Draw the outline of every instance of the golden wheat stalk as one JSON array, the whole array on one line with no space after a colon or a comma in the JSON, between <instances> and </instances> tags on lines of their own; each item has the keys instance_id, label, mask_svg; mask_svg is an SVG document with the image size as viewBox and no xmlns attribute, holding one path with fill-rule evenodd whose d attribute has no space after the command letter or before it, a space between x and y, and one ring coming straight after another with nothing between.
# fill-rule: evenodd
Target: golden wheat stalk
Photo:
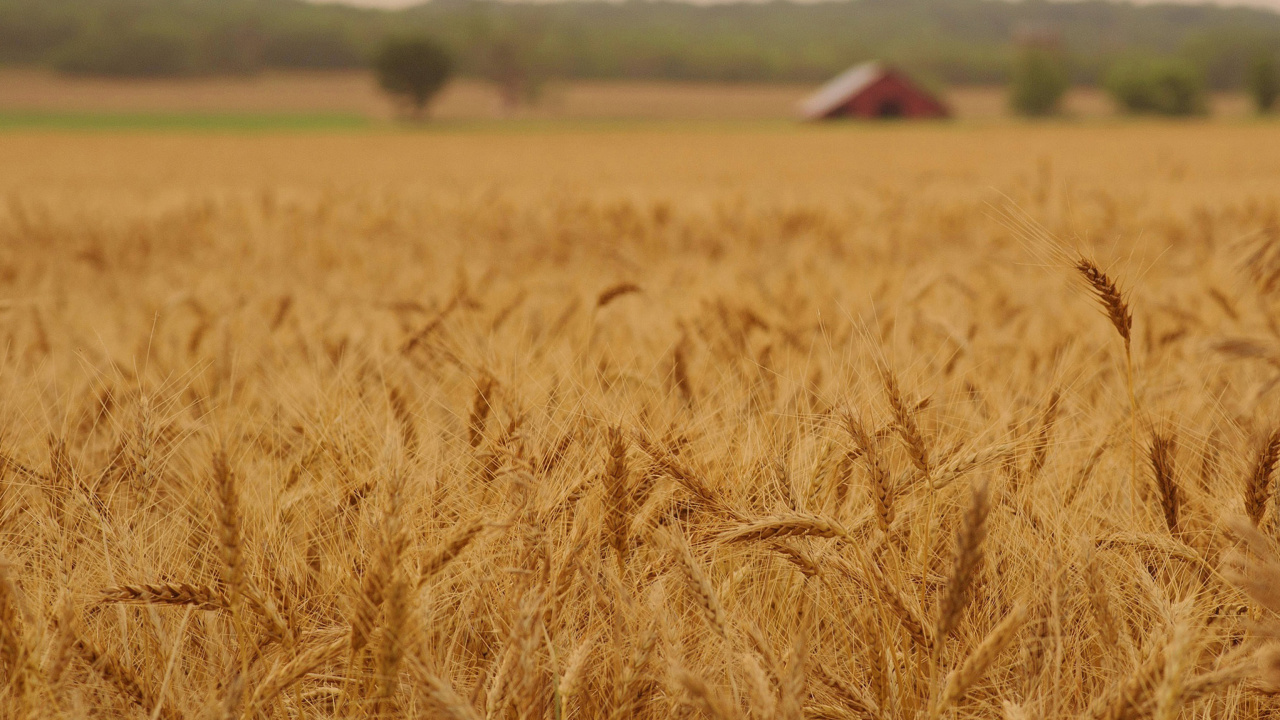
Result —
<instances>
[{"instance_id":1,"label":"golden wheat stalk","mask_svg":"<svg viewBox=\"0 0 1280 720\"><path fill-rule=\"evenodd\" d=\"M1090 707L1088 717L1094 720L1134 720L1145 715L1153 691L1163 672L1166 662L1165 643L1157 643L1148 649L1140 665L1106 692L1098 696Z\"/></svg>"},{"instance_id":2,"label":"golden wheat stalk","mask_svg":"<svg viewBox=\"0 0 1280 720\"><path fill-rule=\"evenodd\" d=\"M425 688L429 707L440 717L452 720L482 720L482 717L473 704L461 696L450 683L431 672L416 654L410 654L407 658L409 671L420 687Z\"/></svg>"},{"instance_id":3,"label":"golden wheat stalk","mask_svg":"<svg viewBox=\"0 0 1280 720\"><path fill-rule=\"evenodd\" d=\"M654 463L683 487L699 502L707 508L739 521L745 521L744 515L727 504L715 490L706 482L704 478L667 451L641 433L637 433L633 436L638 447L649 456Z\"/></svg>"},{"instance_id":4,"label":"golden wheat stalk","mask_svg":"<svg viewBox=\"0 0 1280 720\"><path fill-rule=\"evenodd\" d=\"M468 418L467 429L469 446L477 449L484 440L488 419L492 408L491 399L496 382L492 377L486 374L477 384Z\"/></svg>"},{"instance_id":5,"label":"golden wheat stalk","mask_svg":"<svg viewBox=\"0 0 1280 720\"><path fill-rule=\"evenodd\" d=\"M1271 433L1261 446L1250 472L1246 479L1244 498L1245 513L1256 528L1260 525L1266 510L1266 504L1271 494L1270 489L1277 462L1280 458L1280 428Z\"/></svg>"},{"instance_id":6,"label":"golden wheat stalk","mask_svg":"<svg viewBox=\"0 0 1280 720\"><path fill-rule=\"evenodd\" d=\"M954 631L959 625L962 616L971 598L971 589L976 581L983 560L983 545L987 531L987 518L990 508L988 487L984 482L973 487L970 504L963 517L957 536L953 567L944 593L939 603L936 636L941 640Z\"/></svg>"},{"instance_id":7,"label":"golden wheat stalk","mask_svg":"<svg viewBox=\"0 0 1280 720\"><path fill-rule=\"evenodd\" d=\"M1122 628L1111 606L1111 594L1102 576L1098 560L1090 543L1085 546L1084 569L1084 581L1087 599L1104 646L1111 647L1116 645L1122 634Z\"/></svg>"},{"instance_id":8,"label":"golden wheat stalk","mask_svg":"<svg viewBox=\"0 0 1280 720\"><path fill-rule=\"evenodd\" d=\"M893 414L894 428L901 438L910 460L927 481L931 481L931 463L929 450L916 418L916 410L914 405L908 403L902 393L896 375L885 365L880 371L887 398Z\"/></svg>"},{"instance_id":9,"label":"golden wheat stalk","mask_svg":"<svg viewBox=\"0 0 1280 720\"><path fill-rule=\"evenodd\" d=\"M458 557L472 544L487 527L485 523L478 521L473 521L454 534L446 543L424 561L419 571L418 587L420 588L427 584L430 580Z\"/></svg>"},{"instance_id":10,"label":"golden wheat stalk","mask_svg":"<svg viewBox=\"0 0 1280 720\"><path fill-rule=\"evenodd\" d=\"M1137 514L1139 508L1137 460L1138 434L1138 405L1135 389L1131 344L1132 314L1128 301L1114 280L1110 277L1092 260L1082 257L1076 262L1076 269L1084 279L1090 290L1124 343L1126 383L1130 404L1131 513Z\"/></svg>"},{"instance_id":11,"label":"golden wheat stalk","mask_svg":"<svg viewBox=\"0 0 1280 720\"><path fill-rule=\"evenodd\" d=\"M1082 276L1115 329L1123 340L1127 349L1131 341L1132 313L1127 300L1115 281L1110 277L1092 260L1082 256L1076 263L1076 269Z\"/></svg>"},{"instance_id":12,"label":"golden wheat stalk","mask_svg":"<svg viewBox=\"0 0 1280 720\"><path fill-rule=\"evenodd\" d=\"M597 298L596 305L597 310L602 309L621 297L642 291L641 287L635 283L627 282L622 282L605 289L601 292Z\"/></svg>"},{"instance_id":13,"label":"golden wheat stalk","mask_svg":"<svg viewBox=\"0 0 1280 720\"><path fill-rule=\"evenodd\" d=\"M729 702L713 689L699 676L685 669L677 667L672 670L671 674L676 684L686 695L690 704L712 720L735 720L737 716Z\"/></svg>"},{"instance_id":14,"label":"golden wheat stalk","mask_svg":"<svg viewBox=\"0 0 1280 720\"><path fill-rule=\"evenodd\" d=\"M1027 482L1034 482L1039 476L1046 462L1054 428L1056 424L1060 408L1061 394L1056 388L1051 394L1041 418L1040 426L1032 450L1032 456L1029 462L1027 477Z\"/></svg>"},{"instance_id":15,"label":"golden wheat stalk","mask_svg":"<svg viewBox=\"0 0 1280 720\"><path fill-rule=\"evenodd\" d=\"M132 703L146 712L157 713L166 720L183 720L184 714L177 708L162 703L159 694L148 679L140 675L130 666L122 661L114 654L106 651L86 636L76 633L73 646L87 664L113 685Z\"/></svg>"},{"instance_id":16,"label":"golden wheat stalk","mask_svg":"<svg viewBox=\"0 0 1280 720\"><path fill-rule=\"evenodd\" d=\"M1176 442L1172 436L1162 434L1158 432L1153 432L1149 455L1151 460L1156 486L1160 497L1161 507L1166 526L1170 533L1176 536L1179 532L1180 510L1182 502L1182 492L1179 487L1175 475L1175 464Z\"/></svg>"},{"instance_id":17,"label":"golden wheat stalk","mask_svg":"<svg viewBox=\"0 0 1280 720\"><path fill-rule=\"evenodd\" d=\"M1183 685L1181 695L1184 706L1203 698L1220 693L1244 682L1258 673L1256 663L1247 661L1234 664L1190 678Z\"/></svg>"},{"instance_id":18,"label":"golden wheat stalk","mask_svg":"<svg viewBox=\"0 0 1280 720\"><path fill-rule=\"evenodd\" d=\"M1004 617L1001 621L964 660L961 665L949 674L936 710L942 712L954 705L982 679L996 659L1012 642L1026 617L1026 607L1019 604Z\"/></svg>"},{"instance_id":19,"label":"golden wheat stalk","mask_svg":"<svg viewBox=\"0 0 1280 720\"><path fill-rule=\"evenodd\" d=\"M227 610L229 605L224 594L208 586L197 586L186 583L156 583L125 585L107 588L100 591L99 601L105 603L170 605L189 606L202 610Z\"/></svg>"},{"instance_id":20,"label":"golden wheat stalk","mask_svg":"<svg viewBox=\"0 0 1280 720\"><path fill-rule=\"evenodd\" d=\"M353 653L360 651L366 644L376 625L386 597L386 590L391 586L409 539L403 527L402 514L402 495L405 477L402 472L397 471L392 473L387 482L387 494L379 530L378 544L371 562L361 578L360 592L356 600L356 606L351 625L351 648Z\"/></svg>"},{"instance_id":21,"label":"golden wheat stalk","mask_svg":"<svg viewBox=\"0 0 1280 720\"><path fill-rule=\"evenodd\" d=\"M790 562L808 578L812 578L820 575L821 569L814 559L804 552L782 541L770 542L768 547L781 555Z\"/></svg>"},{"instance_id":22,"label":"golden wheat stalk","mask_svg":"<svg viewBox=\"0 0 1280 720\"><path fill-rule=\"evenodd\" d=\"M238 493L235 478L228 464L225 452L217 451L213 458L213 470L214 486L217 497L217 529L220 553L223 564L223 582L227 589L228 602L234 610L245 595L245 575L244 560L241 545L241 523Z\"/></svg>"},{"instance_id":23,"label":"golden wheat stalk","mask_svg":"<svg viewBox=\"0 0 1280 720\"><path fill-rule=\"evenodd\" d=\"M629 469L627 459L627 444L621 428L611 426L606 433L608 453L603 479L605 510L605 527L609 543L613 548L616 555L620 575L625 572L626 557L629 541L629 523L628 516L631 510L631 489L629 485Z\"/></svg>"},{"instance_id":24,"label":"golden wheat stalk","mask_svg":"<svg viewBox=\"0 0 1280 720\"><path fill-rule=\"evenodd\" d=\"M878 704L859 689L834 676L824 663L813 663L814 676L827 687L831 688L847 709L856 714L864 717L877 718L882 717Z\"/></svg>"},{"instance_id":25,"label":"golden wheat stalk","mask_svg":"<svg viewBox=\"0 0 1280 720\"><path fill-rule=\"evenodd\" d=\"M1175 620L1170 632L1170 638L1165 650L1165 665L1160 682L1154 692L1155 707L1154 720L1176 720L1185 702L1186 676L1195 664L1197 634L1193 626L1191 601L1184 601L1174 608Z\"/></svg>"},{"instance_id":26,"label":"golden wheat stalk","mask_svg":"<svg viewBox=\"0 0 1280 720\"><path fill-rule=\"evenodd\" d=\"M743 524L720 535L720 540L728 542L761 541L800 537L839 538L856 541L850 533L837 522L831 519L813 515L794 513L757 519Z\"/></svg>"},{"instance_id":27,"label":"golden wheat stalk","mask_svg":"<svg viewBox=\"0 0 1280 720\"><path fill-rule=\"evenodd\" d=\"M231 613L236 632L241 662L241 677L248 677L250 663L250 645L243 610L244 600L248 594L244 555L242 549L242 533L238 490L235 476L228 463L225 451L220 448L213 456L212 465L214 489L217 497L216 514L218 544L222 563L222 578L228 607Z\"/></svg>"},{"instance_id":28,"label":"golden wheat stalk","mask_svg":"<svg viewBox=\"0 0 1280 720\"><path fill-rule=\"evenodd\" d=\"M717 634L727 639L727 623L724 609L704 570L694 557L680 529L673 529L665 535L665 542L677 559L677 566L686 585L695 597L700 611Z\"/></svg>"},{"instance_id":29,"label":"golden wheat stalk","mask_svg":"<svg viewBox=\"0 0 1280 720\"><path fill-rule=\"evenodd\" d=\"M399 687L399 673L406 648L413 639L410 610L410 584L402 577L398 577L392 582L387 594L382 631L378 648L376 680L377 698L386 713Z\"/></svg>"},{"instance_id":30,"label":"golden wheat stalk","mask_svg":"<svg viewBox=\"0 0 1280 720\"><path fill-rule=\"evenodd\" d=\"M871 485L870 491L877 524L881 531L887 534L895 519L894 500L894 490L889 471L880 453L876 439L870 435L859 421L854 418L852 414L846 413L844 417L846 430L852 439L867 468Z\"/></svg>"},{"instance_id":31,"label":"golden wheat stalk","mask_svg":"<svg viewBox=\"0 0 1280 720\"><path fill-rule=\"evenodd\" d=\"M349 648L350 636L345 633L328 641L303 649L295 649L293 656L286 662L277 666L256 685L243 713L244 717L255 717L260 710L267 707L287 690L304 679L308 675L317 671L326 664L337 660Z\"/></svg>"},{"instance_id":32,"label":"golden wheat stalk","mask_svg":"<svg viewBox=\"0 0 1280 720\"><path fill-rule=\"evenodd\" d=\"M868 586L879 602L885 606L899 622L914 642L923 650L932 650L935 644L935 638L931 629L921 615L898 587L886 576L879 564L866 558L862 553L857 553L861 568L861 573L845 560L837 555L829 555L821 559L821 564L829 564L850 579Z\"/></svg>"},{"instance_id":33,"label":"golden wheat stalk","mask_svg":"<svg viewBox=\"0 0 1280 720\"><path fill-rule=\"evenodd\" d=\"M24 631L25 623L22 615L17 588L12 579L11 566L7 560L0 559L0 669L5 670L9 679L8 683L15 698L23 702L27 699L26 694L38 677L38 668L35 663L33 648Z\"/></svg>"},{"instance_id":34,"label":"golden wheat stalk","mask_svg":"<svg viewBox=\"0 0 1280 720\"><path fill-rule=\"evenodd\" d=\"M583 640L569 656L565 664L565 668L558 681L556 690L560 704L561 716L564 715L565 704L579 692L587 666L587 662L596 646L596 638L592 636Z\"/></svg>"}]
</instances>

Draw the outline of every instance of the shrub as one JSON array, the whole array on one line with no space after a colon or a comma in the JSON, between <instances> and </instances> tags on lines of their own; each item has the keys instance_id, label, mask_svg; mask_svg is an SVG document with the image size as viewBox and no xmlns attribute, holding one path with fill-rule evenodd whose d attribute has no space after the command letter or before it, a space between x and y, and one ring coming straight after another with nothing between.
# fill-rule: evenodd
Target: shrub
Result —
<instances>
[{"instance_id":1,"label":"shrub","mask_svg":"<svg viewBox=\"0 0 1280 720\"><path fill-rule=\"evenodd\" d=\"M452 60L446 52L433 42L422 37L387 41L376 58L375 67L380 86L388 92L403 99L415 117L421 116L430 100L445 84L452 70Z\"/></svg>"},{"instance_id":2,"label":"shrub","mask_svg":"<svg viewBox=\"0 0 1280 720\"><path fill-rule=\"evenodd\" d=\"M1259 113L1266 113L1272 110L1280 93L1280 71L1277 67L1276 57L1270 54L1259 54L1252 63L1247 81L1247 86Z\"/></svg>"},{"instance_id":3,"label":"shrub","mask_svg":"<svg viewBox=\"0 0 1280 720\"><path fill-rule=\"evenodd\" d=\"M1172 116L1186 116L1205 113L1207 109L1203 80L1199 72L1191 64L1175 59L1143 59L1124 61L1112 67L1106 79L1106 86L1121 109L1130 113L1148 113Z\"/></svg>"},{"instance_id":4,"label":"shrub","mask_svg":"<svg viewBox=\"0 0 1280 720\"><path fill-rule=\"evenodd\" d=\"M1041 48L1027 48L1020 53L1012 72L1010 91L1010 105L1017 114L1029 116L1045 116L1057 112L1062 98L1071 84L1065 60L1061 53Z\"/></svg>"}]
</instances>

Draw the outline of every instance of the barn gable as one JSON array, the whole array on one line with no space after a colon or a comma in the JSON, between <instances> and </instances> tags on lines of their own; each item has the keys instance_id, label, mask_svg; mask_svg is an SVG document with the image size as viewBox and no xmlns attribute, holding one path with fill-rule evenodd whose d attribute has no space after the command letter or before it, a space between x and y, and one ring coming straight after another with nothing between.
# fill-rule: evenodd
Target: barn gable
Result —
<instances>
[{"instance_id":1,"label":"barn gable","mask_svg":"<svg viewBox=\"0 0 1280 720\"><path fill-rule=\"evenodd\" d=\"M950 113L947 107L931 94L910 81L904 74L876 62L869 62L852 68L833 79L799 105L803 117L810 120L829 119L846 117L869 118L905 117L910 118L935 118L948 117Z\"/></svg>"}]
</instances>

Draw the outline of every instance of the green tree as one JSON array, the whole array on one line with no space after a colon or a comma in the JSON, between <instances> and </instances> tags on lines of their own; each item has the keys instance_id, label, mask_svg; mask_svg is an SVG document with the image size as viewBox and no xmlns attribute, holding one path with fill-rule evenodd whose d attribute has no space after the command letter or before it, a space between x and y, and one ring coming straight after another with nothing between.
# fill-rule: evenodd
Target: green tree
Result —
<instances>
[{"instance_id":1,"label":"green tree","mask_svg":"<svg viewBox=\"0 0 1280 720\"><path fill-rule=\"evenodd\" d=\"M389 93L402 99L408 107L413 118L421 118L428 103L447 81L452 71L452 59L446 52L432 41L425 38L405 38L386 41L375 59L375 68L380 86Z\"/></svg>"},{"instance_id":2,"label":"green tree","mask_svg":"<svg viewBox=\"0 0 1280 720\"><path fill-rule=\"evenodd\" d=\"M1120 108L1126 112L1138 114L1146 113L1173 116L1189 116L1208 112L1203 78L1196 68L1186 61L1170 58L1141 58L1119 62L1107 73L1106 86Z\"/></svg>"},{"instance_id":3,"label":"green tree","mask_svg":"<svg viewBox=\"0 0 1280 720\"><path fill-rule=\"evenodd\" d=\"M1280 71L1277 67L1276 57L1269 53L1259 53L1255 58L1251 66L1247 81L1249 91L1253 98L1257 109L1259 113L1266 113L1272 110L1280 93Z\"/></svg>"},{"instance_id":4,"label":"green tree","mask_svg":"<svg viewBox=\"0 0 1280 720\"><path fill-rule=\"evenodd\" d=\"M1043 116L1056 113L1064 96L1070 85L1069 73L1063 53L1046 48L1028 47L1021 51L1013 68L1010 89L1010 103L1013 110L1019 114L1027 116Z\"/></svg>"}]
</instances>

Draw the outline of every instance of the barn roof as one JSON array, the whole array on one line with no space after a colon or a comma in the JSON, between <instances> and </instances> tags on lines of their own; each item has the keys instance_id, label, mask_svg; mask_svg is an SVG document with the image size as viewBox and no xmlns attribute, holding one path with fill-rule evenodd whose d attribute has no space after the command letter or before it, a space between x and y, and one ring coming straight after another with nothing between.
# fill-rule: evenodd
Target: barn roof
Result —
<instances>
[{"instance_id":1,"label":"barn roof","mask_svg":"<svg viewBox=\"0 0 1280 720\"><path fill-rule=\"evenodd\" d=\"M805 117L813 118L825 115L885 75L885 68L878 62L872 61L855 66L836 77L800 103L800 110Z\"/></svg>"}]
</instances>

